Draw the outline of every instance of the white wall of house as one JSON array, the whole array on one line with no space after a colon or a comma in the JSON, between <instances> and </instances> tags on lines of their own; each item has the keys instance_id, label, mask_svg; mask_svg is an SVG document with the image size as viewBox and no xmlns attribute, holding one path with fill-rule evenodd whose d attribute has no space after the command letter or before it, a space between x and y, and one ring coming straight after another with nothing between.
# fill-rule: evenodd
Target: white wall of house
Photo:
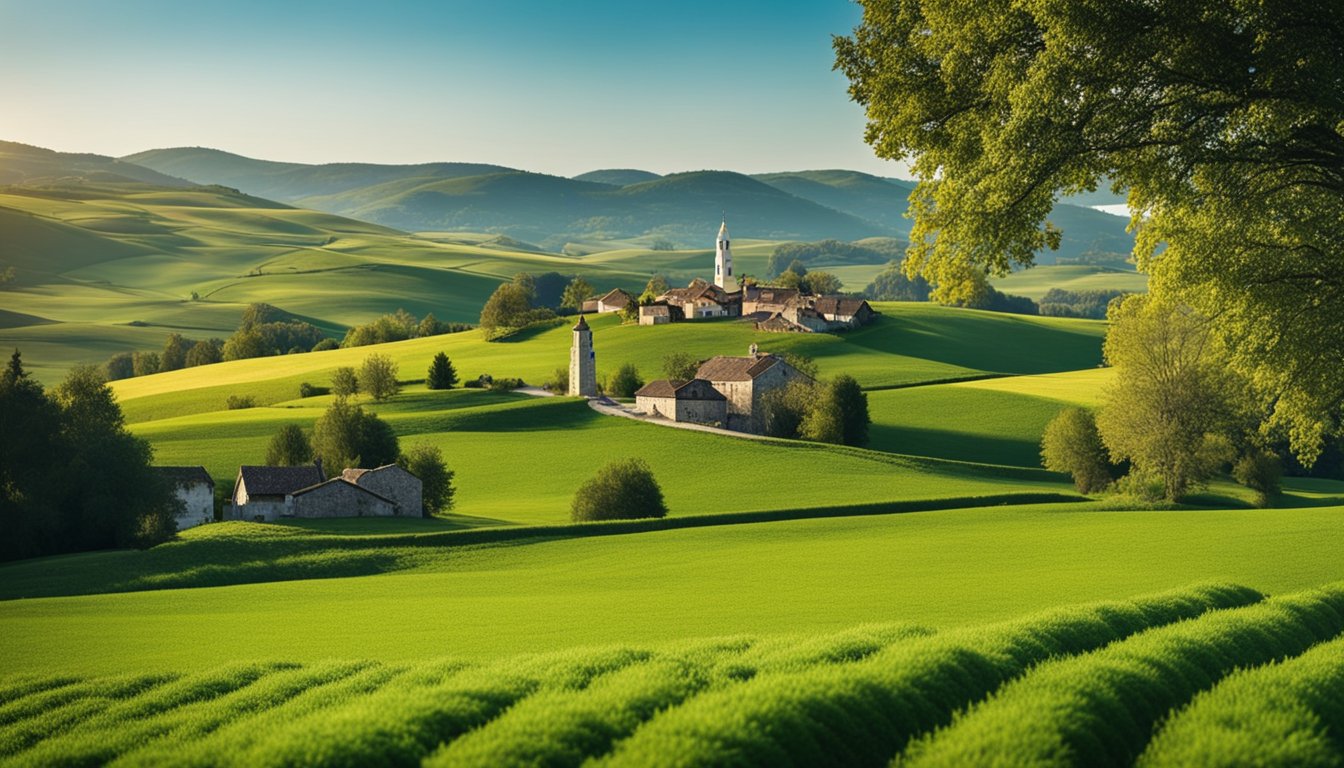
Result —
<instances>
[{"instance_id":1,"label":"white wall of house","mask_svg":"<svg viewBox=\"0 0 1344 768\"><path fill-rule=\"evenodd\" d=\"M184 504L181 513L176 516L177 531L183 530L213 521L214 501L213 487L201 482L176 485L175 496Z\"/></svg>"}]
</instances>

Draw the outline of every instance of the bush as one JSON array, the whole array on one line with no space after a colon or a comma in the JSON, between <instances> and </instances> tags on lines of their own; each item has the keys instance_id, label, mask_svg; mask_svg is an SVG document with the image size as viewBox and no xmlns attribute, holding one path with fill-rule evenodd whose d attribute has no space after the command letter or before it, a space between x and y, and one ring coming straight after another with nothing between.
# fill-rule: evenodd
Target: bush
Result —
<instances>
[{"instance_id":1,"label":"bush","mask_svg":"<svg viewBox=\"0 0 1344 768\"><path fill-rule=\"evenodd\" d=\"M666 517L667 510L661 490L648 465L642 459L632 458L612 462L601 469L597 475L582 485L573 499L571 517L575 522Z\"/></svg>"},{"instance_id":2,"label":"bush","mask_svg":"<svg viewBox=\"0 0 1344 768\"><path fill-rule=\"evenodd\" d=\"M519 378L507 378L492 379L485 385L492 391L509 391L526 386L526 382Z\"/></svg>"},{"instance_id":3,"label":"bush","mask_svg":"<svg viewBox=\"0 0 1344 768\"><path fill-rule=\"evenodd\" d=\"M454 503L455 490L452 481L455 473L447 468L439 448L421 444L414 446L398 459L398 464L422 481L423 516L428 517L450 510Z\"/></svg>"},{"instance_id":4,"label":"bush","mask_svg":"<svg viewBox=\"0 0 1344 768\"><path fill-rule=\"evenodd\" d=\"M340 348L340 344L335 339L329 338L324 338L313 346L311 350L313 352L318 352L331 350Z\"/></svg>"},{"instance_id":5,"label":"bush","mask_svg":"<svg viewBox=\"0 0 1344 768\"><path fill-rule=\"evenodd\" d=\"M458 381L458 375L447 354L441 351L435 355L429 368L426 381L427 388L433 390L451 389Z\"/></svg>"},{"instance_id":6,"label":"bush","mask_svg":"<svg viewBox=\"0 0 1344 768\"><path fill-rule=\"evenodd\" d=\"M1280 481L1282 474L1282 464L1278 456L1271 452L1258 449L1253 449L1241 457L1233 467L1233 477L1239 483L1257 492L1257 506L1269 506L1278 495L1280 490Z\"/></svg>"},{"instance_id":7,"label":"bush","mask_svg":"<svg viewBox=\"0 0 1344 768\"><path fill-rule=\"evenodd\" d=\"M331 384L331 391L338 397L344 398L358 394L360 390L359 379L353 367L339 367L332 373Z\"/></svg>"},{"instance_id":8,"label":"bush","mask_svg":"<svg viewBox=\"0 0 1344 768\"><path fill-rule=\"evenodd\" d=\"M557 394L567 394L569 387L569 371L567 367L556 368L551 378L546 381L542 386L548 391Z\"/></svg>"},{"instance_id":9,"label":"bush","mask_svg":"<svg viewBox=\"0 0 1344 768\"><path fill-rule=\"evenodd\" d=\"M104 367L104 373L107 380L112 381L130 378L135 375L134 371L133 354L129 352L121 352L111 356Z\"/></svg>"},{"instance_id":10,"label":"bush","mask_svg":"<svg viewBox=\"0 0 1344 768\"><path fill-rule=\"evenodd\" d=\"M664 356L662 363L662 371L665 377L670 380L689 380L694 378L700 364L696 358L686 352L673 352Z\"/></svg>"},{"instance_id":11,"label":"bush","mask_svg":"<svg viewBox=\"0 0 1344 768\"><path fill-rule=\"evenodd\" d=\"M624 363L608 381L605 390L609 395L625 398L633 397L635 393L644 385L644 381L640 377L636 368L632 363Z\"/></svg>"},{"instance_id":12,"label":"bush","mask_svg":"<svg viewBox=\"0 0 1344 768\"><path fill-rule=\"evenodd\" d=\"M226 401L226 406L228 410L232 410L247 409L256 407L255 399L251 396L237 395L230 395Z\"/></svg>"},{"instance_id":13,"label":"bush","mask_svg":"<svg viewBox=\"0 0 1344 768\"><path fill-rule=\"evenodd\" d=\"M301 398L305 398L329 394L331 391L331 387L322 387L314 385L308 382L302 382L299 387L299 394Z\"/></svg>"},{"instance_id":14,"label":"bush","mask_svg":"<svg viewBox=\"0 0 1344 768\"><path fill-rule=\"evenodd\" d=\"M1111 484L1112 480L1109 457L1097 428L1094 416L1089 410L1078 408L1067 408L1055 416L1046 426L1041 443L1041 454L1043 465L1046 469L1071 475L1078 491L1082 493L1094 493L1102 491Z\"/></svg>"}]
</instances>

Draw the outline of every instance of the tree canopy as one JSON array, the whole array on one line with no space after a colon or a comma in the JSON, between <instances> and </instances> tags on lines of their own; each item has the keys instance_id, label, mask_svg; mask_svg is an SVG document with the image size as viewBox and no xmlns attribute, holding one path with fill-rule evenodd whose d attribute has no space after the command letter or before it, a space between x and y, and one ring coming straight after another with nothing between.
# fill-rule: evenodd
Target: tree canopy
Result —
<instances>
[{"instance_id":1,"label":"tree canopy","mask_svg":"<svg viewBox=\"0 0 1344 768\"><path fill-rule=\"evenodd\" d=\"M852 37L835 39L837 66L851 80L850 95L867 110L866 138L880 157L909 161L920 181L910 200L914 222L905 270L928 278L941 302L971 301L986 287L985 275L1032 263L1037 250L1058 246L1061 233L1047 221L1058 194L1095 190L1102 184L1127 193L1138 235L1135 255L1157 295L1187 304L1217 321L1233 366L1246 373L1272 411L1270 424L1286 428L1298 456L1312 460L1327 433L1338 430L1344 391L1344 200L1344 20L1332 0L1152 0L1050 0L949 3L944 0L865 0L863 18Z\"/></svg>"}]
</instances>

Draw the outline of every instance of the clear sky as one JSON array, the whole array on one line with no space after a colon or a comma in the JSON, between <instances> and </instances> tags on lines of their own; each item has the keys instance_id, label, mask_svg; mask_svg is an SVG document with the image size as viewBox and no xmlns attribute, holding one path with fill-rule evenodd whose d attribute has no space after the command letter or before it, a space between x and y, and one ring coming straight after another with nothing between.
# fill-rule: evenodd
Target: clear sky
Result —
<instances>
[{"instance_id":1,"label":"clear sky","mask_svg":"<svg viewBox=\"0 0 1344 768\"><path fill-rule=\"evenodd\" d=\"M875 158L862 139L863 111L848 99L845 77L832 70L831 34L847 34L860 18L860 8L847 0L442 0L435 2L314 2L283 0L0 0L0 139L117 156L157 147L207 146L267 159L307 162L356 161L391 163L474 160L569 176L599 167L634 167L660 172L724 168L746 172L844 167L890 176L907 176L902 166Z\"/></svg>"}]
</instances>

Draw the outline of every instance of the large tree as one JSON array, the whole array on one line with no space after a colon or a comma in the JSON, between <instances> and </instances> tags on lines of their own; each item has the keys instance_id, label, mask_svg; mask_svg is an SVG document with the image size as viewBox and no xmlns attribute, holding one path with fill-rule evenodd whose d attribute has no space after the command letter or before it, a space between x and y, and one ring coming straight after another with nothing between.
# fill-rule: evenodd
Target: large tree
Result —
<instances>
[{"instance_id":1,"label":"large tree","mask_svg":"<svg viewBox=\"0 0 1344 768\"><path fill-rule=\"evenodd\" d=\"M1313 460L1325 434L1338 429L1344 389L1344 233L1344 21L1337 0L988 0L971 4L935 0L864 0L863 21L850 38L836 38L837 65L851 80L850 95L868 111L867 140L881 157L909 161L920 182L910 200L914 223L905 269L930 279L938 301L972 301L986 288L985 275L1031 264L1037 250L1058 245L1060 232L1047 221L1057 194L1093 190L1104 183L1129 194L1140 266L1151 273L1153 292L1215 318L1234 366L1248 375L1301 458Z\"/></svg>"}]
</instances>

